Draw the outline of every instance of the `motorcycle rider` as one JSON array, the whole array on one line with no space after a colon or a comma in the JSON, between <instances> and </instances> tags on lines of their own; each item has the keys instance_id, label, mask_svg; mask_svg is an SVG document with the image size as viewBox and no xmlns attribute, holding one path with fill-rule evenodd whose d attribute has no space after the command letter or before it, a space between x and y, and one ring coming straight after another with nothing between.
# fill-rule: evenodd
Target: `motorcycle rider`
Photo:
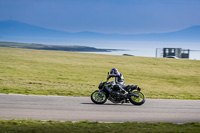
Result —
<instances>
[{"instance_id":1,"label":"motorcycle rider","mask_svg":"<svg viewBox=\"0 0 200 133\"><path fill-rule=\"evenodd\" d=\"M125 91L125 94L127 94L127 92L124 88L126 87L125 81L122 74L119 72L117 68L113 68L112 70L111 68L110 75L108 77L108 81L111 77L115 77L115 81L116 85L117 86L124 91Z\"/></svg>"}]
</instances>

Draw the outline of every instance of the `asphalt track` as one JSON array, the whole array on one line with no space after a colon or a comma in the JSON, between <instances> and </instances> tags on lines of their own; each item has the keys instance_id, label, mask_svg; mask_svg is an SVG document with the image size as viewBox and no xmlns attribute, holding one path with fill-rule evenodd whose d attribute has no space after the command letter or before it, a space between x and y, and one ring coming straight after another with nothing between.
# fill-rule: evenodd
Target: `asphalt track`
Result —
<instances>
[{"instance_id":1,"label":"asphalt track","mask_svg":"<svg viewBox=\"0 0 200 133\"><path fill-rule=\"evenodd\" d=\"M23 119L46 120L71 121L82 121L89 120L87 121L110 122L164 122L180 123L195 122L200 122L200 100L177 100L155 99L146 99L146 102L141 106L136 106L129 103L123 104L114 104L108 101L102 105L93 104L89 97L75 97L53 96L42 96L32 95L0 94L0 119Z\"/></svg>"}]
</instances>

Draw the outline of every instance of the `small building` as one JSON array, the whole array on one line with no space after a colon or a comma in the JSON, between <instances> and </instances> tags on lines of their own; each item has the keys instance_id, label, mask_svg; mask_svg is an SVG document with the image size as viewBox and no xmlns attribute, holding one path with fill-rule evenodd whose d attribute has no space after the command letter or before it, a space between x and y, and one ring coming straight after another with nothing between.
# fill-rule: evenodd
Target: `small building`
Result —
<instances>
[{"instance_id":1,"label":"small building","mask_svg":"<svg viewBox=\"0 0 200 133\"><path fill-rule=\"evenodd\" d=\"M157 48L156 51L156 58L159 54L160 57L164 57L165 58L170 57L168 58L173 57L180 58L189 59L189 55L190 51L189 49L175 48L165 48L161 49Z\"/></svg>"}]
</instances>

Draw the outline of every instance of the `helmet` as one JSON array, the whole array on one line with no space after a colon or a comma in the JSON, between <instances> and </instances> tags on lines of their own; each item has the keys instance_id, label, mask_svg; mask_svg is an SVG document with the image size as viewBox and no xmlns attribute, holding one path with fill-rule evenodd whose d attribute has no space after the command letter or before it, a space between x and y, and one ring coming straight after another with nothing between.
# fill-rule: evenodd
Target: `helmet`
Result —
<instances>
[{"instance_id":1,"label":"helmet","mask_svg":"<svg viewBox=\"0 0 200 133\"><path fill-rule=\"evenodd\" d=\"M118 72L117 68L113 68L112 70L111 68L110 74L117 74Z\"/></svg>"}]
</instances>

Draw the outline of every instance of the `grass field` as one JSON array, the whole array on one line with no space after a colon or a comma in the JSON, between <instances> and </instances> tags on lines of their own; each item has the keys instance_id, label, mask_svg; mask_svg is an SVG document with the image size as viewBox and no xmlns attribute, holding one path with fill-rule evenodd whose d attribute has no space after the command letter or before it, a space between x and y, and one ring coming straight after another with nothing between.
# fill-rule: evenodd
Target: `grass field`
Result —
<instances>
[{"instance_id":1,"label":"grass field","mask_svg":"<svg viewBox=\"0 0 200 133\"><path fill-rule=\"evenodd\" d=\"M6 48L0 47L0 93L14 93L25 94L48 95L78 96L89 96L93 91L97 89L99 83L107 78L107 73L111 68L116 67L124 76L127 85L130 84L137 84L142 88L142 92L146 95L147 98L156 98L179 99L200 99L200 60L171 59L161 58L134 57L114 55L105 55L82 53L75 52L57 51L34 50L11 48Z\"/></svg>"},{"instance_id":2,"label":"grass field","mask_svg":"<svg viewBox=\"0 0 200 133\"><path fill-rule=\"evenodd\" d=\"M73 123L69 121L64 122L52 121L46 121L26 120L0 120L0 133L65 133L116 133L131 133L135 132L140 133L189 133L187 132L194 133L198 133L200 129L200 123L190 123L182 124L162 123L133 123L129 122L121 123L106 123L90 122L86 121L78 122Z\"/></svg>"}]
</instances>

